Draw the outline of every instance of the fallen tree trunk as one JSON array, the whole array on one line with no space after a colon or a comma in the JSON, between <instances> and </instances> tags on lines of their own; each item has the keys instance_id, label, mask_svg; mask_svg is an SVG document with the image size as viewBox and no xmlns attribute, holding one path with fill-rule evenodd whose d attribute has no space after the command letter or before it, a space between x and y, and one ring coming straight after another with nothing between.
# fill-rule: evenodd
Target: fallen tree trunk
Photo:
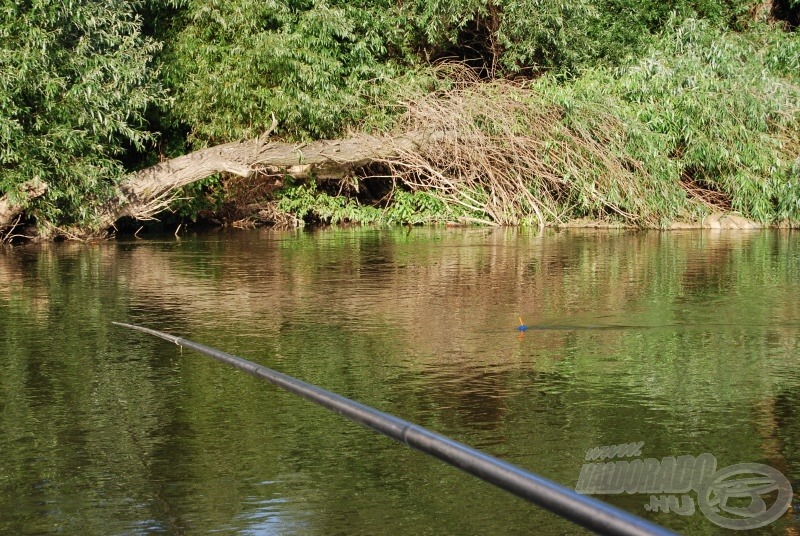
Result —
<instances>
[{"instance_id":1,"label":"fallen tree trunk","mask_svg":"<svg viewBox=\"0 0 800 536\"><path fill-rule=\"evenodd\" d=\"M119 198L101 217L102 227L110 227L119 219L127 216L139 219L149 219L166 208L179 188L222 171L247 178L258 172L267 175L289 175L300 178L312 176L325 179L346 177L359 167L397 157L398 151L418 149L423 143L432 141L437 136L431 133L412 132L390 138L361 134L347 139L318 141L302 144L293 144L267 141L268 132L257 139L230 143L201 150L175 158L140 171L122 182L119 187Z\"/></svg>"},{"instance_id":2,"label":"fallen tree trunk","mask_svg":"<svg viewBox=\"0 0 800 536\"><path fill-rule=\"evenodd\" d=\"M20 218L24 210L24 203L13 202L8 195L0 196L0 230L15 225L15 219ZM21 189L26 200L30 200L42 196L47 190L47 184L37 179L33 179L22 184Z\"/></svg>"}]
</instances>

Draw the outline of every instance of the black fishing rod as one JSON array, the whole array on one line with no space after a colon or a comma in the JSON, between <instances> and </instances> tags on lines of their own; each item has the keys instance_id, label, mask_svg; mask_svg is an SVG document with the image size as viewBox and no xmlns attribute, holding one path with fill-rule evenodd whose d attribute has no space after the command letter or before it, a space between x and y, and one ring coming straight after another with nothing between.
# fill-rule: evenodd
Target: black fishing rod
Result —
<instances>
[{"instance_id":1,"label":"black fishing rod","mask_svg":"<svg viewBox=\"0 0 800 536\"><path fill-rule=\"evenodd\" d=\"M405 420L247 360L195 342L152 329L124 323L111 322L116 325L149 334L212 357L329 409L355 422L432 456L527 500L598 534L613 536L677 536L674 532L598 500L578 493L535 474Z\"/></svg>"}]
</instances>

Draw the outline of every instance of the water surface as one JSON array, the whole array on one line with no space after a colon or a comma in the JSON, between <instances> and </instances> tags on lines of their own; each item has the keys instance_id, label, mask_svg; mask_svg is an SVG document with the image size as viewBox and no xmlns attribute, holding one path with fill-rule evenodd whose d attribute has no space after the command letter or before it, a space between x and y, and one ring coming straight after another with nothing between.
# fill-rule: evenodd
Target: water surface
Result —
<instances>
[{"instance_id":1,"label":"water surface","mask_svg":"<svg viewBox=\"0 0 800 536\"><path fill-rule=\"evenodd\" d=\"M800 234L787 232L529 232L499 229L383 231L341 229L306 233L261 231L224 232L188 237L20 247L0 251L0 532L85 534L218 533L307 535L438 534L580 534L580 529L519 499L208 358L112 325L111 320L146 325L240 355L433 429L574 488L588 448L643 441L643 458L713 453L721 467L746 462L770 464L800 488ZM697 513L689 516L645 511L648 495L604 495L604 500L686 534L731 534ZM796 494L794 511L752 534L800 534L800 513ZM530 328L521 336L516 330L520 317Z\"/></svg>"}]
</instances>

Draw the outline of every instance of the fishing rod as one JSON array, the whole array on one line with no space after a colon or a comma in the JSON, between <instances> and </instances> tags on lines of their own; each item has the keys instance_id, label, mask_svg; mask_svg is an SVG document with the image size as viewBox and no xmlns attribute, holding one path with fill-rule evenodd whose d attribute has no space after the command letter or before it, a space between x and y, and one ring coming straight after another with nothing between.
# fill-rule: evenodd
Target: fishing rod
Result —
<instances>
[{"instance_id":1,"label":"fishing rod","mask_svg":"<svg viewBox=\"0 0 800 536\"><path fill-rule=\"evenodd\" d=\"M145 333L212 357L291 392L410 447L423 452L533 503L598 534L612 536L677 536L674 532L591 497L581 495L570 489L516 466L405 420L250 361L198 343L155 330L131 324L111 322L115 325Z\"/></svg>"}]
</instances>

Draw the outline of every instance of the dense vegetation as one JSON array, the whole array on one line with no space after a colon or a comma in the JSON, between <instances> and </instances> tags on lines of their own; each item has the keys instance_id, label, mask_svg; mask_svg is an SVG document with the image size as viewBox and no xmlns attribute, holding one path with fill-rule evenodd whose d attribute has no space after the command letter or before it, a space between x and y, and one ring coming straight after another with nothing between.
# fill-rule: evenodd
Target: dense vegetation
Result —
<instances>
[{"instance_id":1,"label":"dense vegetation","mask_svg":"<svg viewBox=\"0 0 800 536\"><path fill-rule=\"evenodd\" d=\"M164 95L151 59L160 46L156 41L143 35L136 2L101 2L94 0L35 0L31 2L4 2L0 8L0 173L0 193L18 194L19 185L31 179L38 179L50 185L48 193L31 208L30 213L43 226L77 222L90 226L95 205L105 201L112 185L126 170L121 159L132 150L142 150L155 139L156 133L149 131L142 115L147 107L160 104Z\"/></svg>"},{"instance_id":2,"label":"dense vegetation","mask_svg":"<svg viewBox=\"0 0 800 536\"><path fill-rule=\"evenodd\" d=\"M690 220L714 210L732 211L768 224L800 217L800 0L710 0L644 1L633 8L623 0L555 0L361 1L151 0L124 2L30 0L2 3L0 18L0 194L27 206L26 219L44 233L76 225L90 230L101 206L115 197L115 186L126 172L203 147L258 135L278 118L277 137L297 141L344 136L352 130L394 132L423 123L462 130L459 144L475 147L466 157L457 144L361 174L392 175L395 180L352 178L336 184L285 180L279 190L217 176L189 187L174 208L182 217L212 216L247 222L353 221L363 223L478 221L494 223L548 223L577 217L608 218L638 225L666 225L677 219ZM48 184L47 195L27 202L19 192L34 177ZM259 217L242 209L242 191L248 206L259 206Z\"/></svg>"}]
</instances>

